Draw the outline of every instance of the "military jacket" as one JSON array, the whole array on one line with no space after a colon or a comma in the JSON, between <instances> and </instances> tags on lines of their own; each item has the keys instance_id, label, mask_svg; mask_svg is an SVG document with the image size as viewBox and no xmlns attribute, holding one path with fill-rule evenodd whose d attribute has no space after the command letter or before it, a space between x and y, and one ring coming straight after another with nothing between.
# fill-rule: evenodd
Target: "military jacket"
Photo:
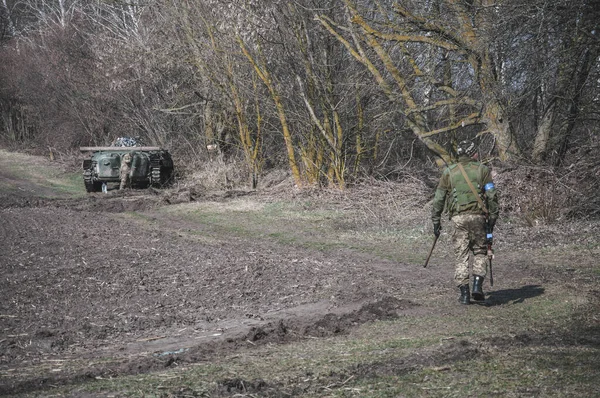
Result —
<instances>
[{"instance_id":1,"label":"military jacket","mask_svg":"<svg viewBox=\"0 0 600 398\"><path fill-rule=\"evenodd\" d=\"M434 198L433 204L432 219L433 223L439 223L443 210L446 209L450 218L458 214L468 213L471 214L485 214L480 204L464 177L457 163L445 168L440 179ZM491 176L491 172L489 168L481 163L473 160L467 157L460 157L459 162L463 167L469 179L485 205L491 219L497 219L498 215L498 202L497 193Z\"/></svg>"}]
</instances>

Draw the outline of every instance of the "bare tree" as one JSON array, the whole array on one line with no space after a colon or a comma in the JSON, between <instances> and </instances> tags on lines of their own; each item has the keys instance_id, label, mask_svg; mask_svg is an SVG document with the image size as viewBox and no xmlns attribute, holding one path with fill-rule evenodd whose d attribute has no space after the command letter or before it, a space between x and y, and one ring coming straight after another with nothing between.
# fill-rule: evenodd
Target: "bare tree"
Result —
<instances>
[{"instance_id":1,"label":"bare tree","mask_svg":"<svg viewBox=\"0 0 600 398\"><path fill-rule=\"evenodd\" d=\"M498 68L494 57L490 27L500 10L490 1L461 2L452 0L423 3L389 3L377 0L375 10L348 0L344 0L348 15L348 22L344 25L334 23L325 16L318 17L322 24L345 45L357 60L366 66L390 100L402 107L405 121L417 138L445 161L449 161L449 153L439 142L439 136L454 133L468 126L481 126L479 134L489 133L495 138L500 157L505 159L519 152L509 121L504 117L504 104L499 93ZM440 113L448 115L446 123L441 123L435 116Z\"/></svg>"},{"instance_id":2,"label":"bare tree","mask_svg":"<svg viewBox=\"0 0 600 398\"><path fill-rule=\"evenodd\" d=\"M301 2L290 0L117 1L39 0L4 0L0 5L4 44L0 49L3 60L0 93L1 135L9 140L35 140L42 145L59 138L60 145L102 144L118 135L134 135L154 144L188 148L196 159L209 158L208 148L217 145L224 156L245 161L250 184L255 187L267 159L288 167L298 185L345 187L349 180L366 174L386 177L400 172L409 161L422 160L433 152L441 165L453 159L452 144L463 138L479 138L488 155L508 159L531 155L533 160L558 162L584 139L593 140L598 103L598 19L594 0L559 1L527 0L520 2L481 0L309 0Z\"/></svg>"},{"instance_id":3,"label":"bare tree","mask_svg":"<svg viewBox=\"0 0 600 398\"><path fill-rule=\"evenodd\" d=\"M536 112L534 116L535 136L531 157L536 162L541 162L550 154L554 154L554 162L559 165L570 145L571 138L581 116L582 102L591 71L598 65L600 53L599 27L598 22L600 11L594 1L582 0L573 2L535 3L530 5L529 19L520 26L523 43L522 48L518 55L522 56L523 69L529 71L520 103L530 102Z\"/></svg>"}]
</instances>

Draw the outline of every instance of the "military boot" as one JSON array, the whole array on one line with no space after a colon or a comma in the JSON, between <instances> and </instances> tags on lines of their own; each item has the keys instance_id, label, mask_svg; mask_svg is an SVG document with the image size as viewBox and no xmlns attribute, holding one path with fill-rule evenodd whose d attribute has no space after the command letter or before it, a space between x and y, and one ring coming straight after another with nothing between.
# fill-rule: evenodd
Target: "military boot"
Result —
<instances>
[{"instance_id":1,"label":"military boot","mask_svg":"<svg viewBox=\"0 0 600 398\"><path fill-rule=\"evenodd\" d=\"M473 292L472 296L475 301L484 301L485 297L482 287L484 281L484 277L476 275L474 275L473 280Z\"/></svg>"},{"instance_id":2,"label":"military boot","mask_svg":"<svg viewBox=\"0 0 600 398\"><path fill-rule=\"evenodd\" d=\"M459 299L459 302L462 304L470 304L470 295L469 286L468 284L466 285L461 285L460 287L461 295Z\"/></svg>"}]
</instances>

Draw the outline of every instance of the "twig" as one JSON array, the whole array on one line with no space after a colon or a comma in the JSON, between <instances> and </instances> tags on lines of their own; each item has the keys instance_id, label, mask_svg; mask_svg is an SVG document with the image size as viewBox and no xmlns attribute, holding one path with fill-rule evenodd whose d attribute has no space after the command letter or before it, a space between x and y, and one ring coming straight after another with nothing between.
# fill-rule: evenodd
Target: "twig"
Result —
<instances>
[{"instance_id":1,"label":"twig","mask_svg":"<svg viewBox=\"0 0 600 398\"><path fill-rule=\"evenodd\" d=\"M341 383L334 383L324 387L321 388L326 389L328 390L335 387L341 387L348 383L348 382L356 376L353 375L351 376Z\"/></svg>"},{"instance_id":2,"label":"twig","mask_svg":"<svg viewBox=\"0 0 600 398\"><path fill-rule=\"evenodd\" d=\"M157 336L155 337L151 337L139 339L137 340L138 342L151 341L162 339L167 337L165 336Z\"/></svg>"}]
</instances>

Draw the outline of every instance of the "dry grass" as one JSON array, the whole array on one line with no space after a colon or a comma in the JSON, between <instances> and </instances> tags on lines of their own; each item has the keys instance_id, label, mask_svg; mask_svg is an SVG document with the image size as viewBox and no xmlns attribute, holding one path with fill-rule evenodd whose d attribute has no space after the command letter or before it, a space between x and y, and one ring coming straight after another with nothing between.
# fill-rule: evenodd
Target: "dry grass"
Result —
<instances>
[{"instance_id":1,"label":"dry grass","mask_svg":"<svg viewBox=\"0 0 600 398\"><path fill-rule=\"evenodd\" d=\"M248 174L245 166L242 162L234 160L227 162L220 158L197 165L187 165L185 169L178 172L185 178L180 179L183 186L199 186L206 190L211 191L215 190L218 191L244 188L248 186Z\"/></svg>"}]
</instances>

